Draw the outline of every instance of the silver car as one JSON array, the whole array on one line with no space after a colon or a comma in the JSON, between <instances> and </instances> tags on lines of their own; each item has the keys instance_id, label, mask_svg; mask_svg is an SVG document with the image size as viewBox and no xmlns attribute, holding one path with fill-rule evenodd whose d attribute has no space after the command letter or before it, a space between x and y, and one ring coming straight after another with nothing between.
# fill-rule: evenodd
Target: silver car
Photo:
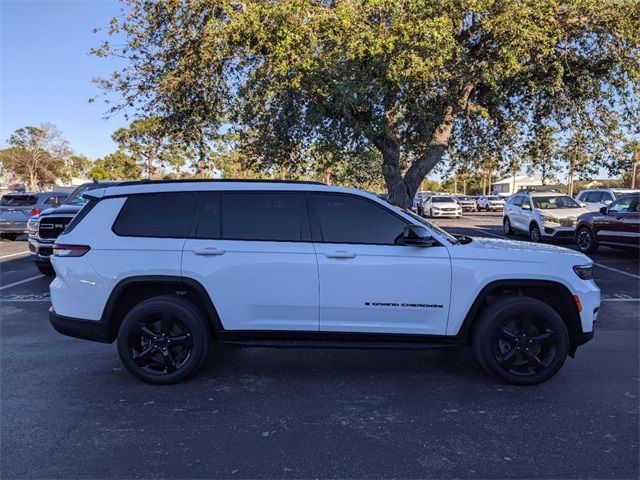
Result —
<instances>
[{"instance_id":1,"label":"silver car","mask_svg":"<svg viewBox=\"0 0 640 480\"><path fill-rule=\"evenodd\" d=\"M598 212L601 208L609 205L619 197L626 194L635 193L640 193L640 189L614 188L597 188L595 189L589 189L581 191L575 198L582 206L592 212Z\"/></svg>"},{"instance_id":2,"label":"silver car","mask_svg":"<svg viewBox=\"0 0 640 480\"><path fill-rule=\"evenodd\" d=\"M28 221L32 216L37 215L43 210L60 205L66 198L68 194L64 192L54 192L18 193L13 193L5 194L0 200L0 236L5 239L14 240L19 236L28 232Z\"/></svg>"}]
</instances>

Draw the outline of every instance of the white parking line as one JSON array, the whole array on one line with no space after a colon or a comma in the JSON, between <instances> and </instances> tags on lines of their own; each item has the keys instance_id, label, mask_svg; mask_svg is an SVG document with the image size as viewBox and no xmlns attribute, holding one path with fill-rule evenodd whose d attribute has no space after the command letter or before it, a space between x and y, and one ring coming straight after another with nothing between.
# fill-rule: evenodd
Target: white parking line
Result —
<instances>
[{"instance_id":1,"label":"white parking line","mask_svg":"<svg viewBox=\"0 0 640 480\"><path fill-rule=\"evenodd\" d=\"M34 275L36 276L29 277L20 281L19 281L0 287L0 291L29 282L44 277L44 275Z\"/></svg>"},{"instance_id":2,"label":"white parking line","mask_svg":"<svg viewBox=\"0 0 640 480\"><path fill-rule=\"evenodd\" d=\"M603 298L602 297L601 302L640 302L640 298Z\"/></svg>"},{"instance_id":3,"label":"white parking line","mask_svg":"<svg viewBox=\"0 0 640 480\"><path fill-rule=\"evenodd\" d=\"M598 263L594 263L594 265L600 268L601 268L618 273L622 275L628 276L632 278L639 279L640 279L640 276L618 269Z\"/></svg>"},{"instance_id":4,"label":"white parking line","mask_svg":"<svg viewBox=\"0 0 640 480\"><path fill-rule=\"evenodd\" d=\"M0 256L0 259L8 258L16 256L28 254L29 252L30 251L26 251L24 252L20 252L6 255Z\"/></svg>"}]
</instances>

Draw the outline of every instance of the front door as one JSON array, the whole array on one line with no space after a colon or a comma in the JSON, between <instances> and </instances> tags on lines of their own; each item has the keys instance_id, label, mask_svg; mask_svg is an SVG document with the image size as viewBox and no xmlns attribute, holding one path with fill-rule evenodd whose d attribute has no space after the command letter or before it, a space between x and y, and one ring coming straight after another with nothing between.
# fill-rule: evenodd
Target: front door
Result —
<instances>
[{"instance_id":1,"label":"front door","mask_svg":"<svg viewBox=\"0 0 640 480\"><path fill-rule=\"evenodd\" d=\"M640 213L638 210L638 197L634 196L624 196L612 203L608 209L606 217L607 222L597 232L597 236L598 240L623 245L638 246L640 243Z\"/></svg>"},{"instance_id":2,"label":"front door","mask_svg":"<svg viewBox=\"0 0 640 480\"><path fill-rule=\"evenodd\" d=\"M225 330L275 330L318 331L318 270L315 251L311 242L304 194L295 192L230 192L202 193L197 228L192 239L186 240L182 263L183 275L197 280L205 287L213 302Z\"/></svg>"},{"instance_id":3,"label":"front door","mask_svg":"<svg viewBox=\"0 0 640 480\"><path fill-rule=\"evenodd\" d=\"M320 330L326 332L355 332L441 335L445 333L448 315L451 279L451 267L447 249L443 246L423 247L402 245L402 237L407 221L387 207L365 198L347 194L314 193L309 195L314 238L318 259L320 286Z\"/></svg>"}]
</instances>

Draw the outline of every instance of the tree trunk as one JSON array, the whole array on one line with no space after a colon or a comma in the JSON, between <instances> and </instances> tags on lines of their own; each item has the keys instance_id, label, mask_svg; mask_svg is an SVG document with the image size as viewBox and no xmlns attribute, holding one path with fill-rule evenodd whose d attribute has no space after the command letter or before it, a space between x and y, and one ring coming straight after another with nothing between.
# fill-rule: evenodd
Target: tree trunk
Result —
<instances>
[{"instance_id":1,"label":"tree trunk","mask_svg":"<svg viewBox=\"0 0 640 480\"><path fill-rule=\"evenodd\" d=\"M389 195L389 201L393 204L406 208L410 208L412 203L413 196L410 196L405 183L403 179L400 167L400 152L399 145L394 140L386 139L384 142L382 172Z\"/></svg>"}]
</instances>

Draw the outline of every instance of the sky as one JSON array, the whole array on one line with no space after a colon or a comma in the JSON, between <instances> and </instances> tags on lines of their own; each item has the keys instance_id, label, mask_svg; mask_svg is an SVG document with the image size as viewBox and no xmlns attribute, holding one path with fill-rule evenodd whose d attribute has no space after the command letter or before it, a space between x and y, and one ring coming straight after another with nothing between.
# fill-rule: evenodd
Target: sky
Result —
<instances>
[{"instance_id":1,"label":"sky","mask_svg":"<svg viewBox=\"0 0 640 480\"><path fill-rule=\"evenodd\" d=\"M116 146L110 137L112 132L128 123L120 116L104 119L107 106L99 99L89 104L89 98L101 93L91 78L107 76L119 66L116 60L90 56L88 50L99 45L106 37L106 32L93 33L94 28L107 26L109 19L119 14L121 5L117 0L80 0L68 1L0 0L0 148L5 146L9 135L19 128L49 122L59 127L75 152L83 154L93 159L101 157L114 151Z\"/></svg>"}]
</instances>

